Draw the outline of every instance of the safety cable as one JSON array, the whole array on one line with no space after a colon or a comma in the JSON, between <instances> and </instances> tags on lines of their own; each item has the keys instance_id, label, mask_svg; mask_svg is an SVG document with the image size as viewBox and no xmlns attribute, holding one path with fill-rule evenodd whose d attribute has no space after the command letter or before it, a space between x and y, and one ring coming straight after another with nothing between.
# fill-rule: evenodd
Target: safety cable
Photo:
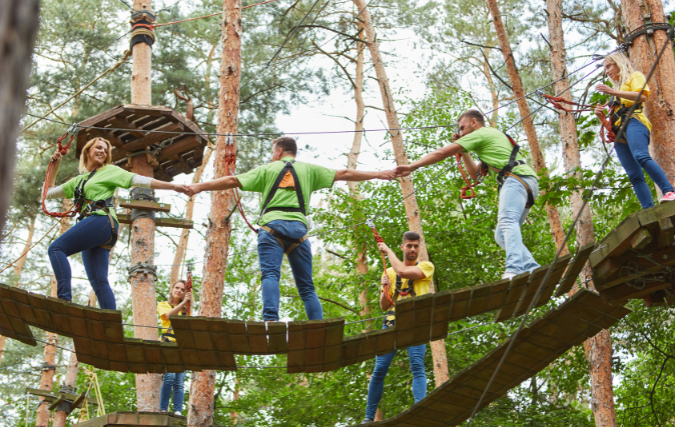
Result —
<instances>
[{"instance_id":1,"label":"safety cable","mask_svg":"<svg viewBox=\"0 0 675 427\"><path fill-rule=\"evenodd\" d=\"M575 230L575 226L579 220L582 213L601 178L603 173L611 158L615 145L614 145L605 158L600 169L597 174L593 185L584 196L582 204L567 232L564 239L544 277L540 283L534 296L530 302L528 307L515 333L509 338L509 342L504 353L501 358L482 394L471 414L467 427L471 427L470 426L483 401L511 350L518 336L523 329L531 311L532 311L540 297L557 261L566 245L571 235ZM668 35L647 77L645 82L636 99L641 97L649 81L653 75L660 60L665 50L671 41L675 29L672 26L668 31ZM627 120L621 126L617 134L617 140L620 140L625 133L626 128L629 121ZM633 103L626 117L630 117L637 107L638 103ZM445 423L444 426L450 425Z\"/></svg>"}]
</instances>

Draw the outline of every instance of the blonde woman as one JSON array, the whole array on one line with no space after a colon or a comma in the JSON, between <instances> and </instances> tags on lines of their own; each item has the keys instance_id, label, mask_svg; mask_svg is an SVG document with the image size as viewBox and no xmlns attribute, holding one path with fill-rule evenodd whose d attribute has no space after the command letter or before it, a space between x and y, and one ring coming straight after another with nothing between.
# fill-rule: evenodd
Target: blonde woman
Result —
<instances>
[{"instance_id":1,"label":"blonde woman","mask_svg":"<svg viewBox=\"0 0 675 427\"><path fill-rule=\"evenodd\" d=\"M110 142L102 138L94 138L86 143L82 151L79 165L80 175L57 187L54 182L62 156L57 150L52 156L52 160L56 162L48 186L47 199L72 198L83 200L83 207L78 222L49 246L48 254L57 282L57 297L71 302L71 270L67 257L80 252L88 279L96 294L100 308L116 310L115 298L108 281L108 260L110 250L116 241L119 225L112 202L112 197L118 187L127 189L133 186L156 189L169 189L180 192L186 191L182 186L134 174L111 164L112 158L112 148Z\"/></svg>"},{"instance_id":2,"label":"blonde woman","mask_svg":"<svg viewBox=\"0 0 675 427\"><path fill-rule=\"evenodd\" d=\"M186 306L192 299L192 292L187 292L185 280L178 280L170 288L168 301L158 303L157 309L162 329L161 340L165 341L176 342L171 325L170 316L185 316L187 311ZM182 412L184 399L184 392L185 372L180 373L165 373L162 386L160 392L160 412L164 412L168 411L169 401L173 391L173 406L174 414L180 416Z\"/></svg>"},{"instance_id":3,"label":"blonde woman","mask_svg":"<svg viewBox=\"0 0 675 427\"><path fill-rule=\"evenodd\" d=\"M604 61L605 71L616 89L604 84L597 85L596 90L613 96L612 101L618 102L616 110L619 114L612 117L612 126L621 126L623 121L628 120L624 136L620 141L615 141L615 149L618 157L624 169L629 177L635 193L643 209L652 208L654 204L650 189L646 183L643 169L661 190L664 195L660 200L661 203L675 200L675 193L671 184L662 169L650 156L648 148L650 141L651 124L643 112L643 104L648 99L650 92L644 74L635 70L627 57L622 53L614 53L606 57ZM626 118L628 110L636 102L640 103L630 118ZM602 106L596 106L595 111L596 115L601 119L604 110ZM638 95L644 86L644 91L638 100Z\"/></svg>"}]
</instances>

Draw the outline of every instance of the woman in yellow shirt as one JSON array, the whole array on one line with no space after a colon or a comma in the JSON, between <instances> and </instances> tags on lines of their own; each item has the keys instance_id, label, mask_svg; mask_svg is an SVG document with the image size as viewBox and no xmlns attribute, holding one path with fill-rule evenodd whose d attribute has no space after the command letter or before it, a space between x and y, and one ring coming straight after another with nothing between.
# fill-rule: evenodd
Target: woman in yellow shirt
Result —
<instances>
[{"instance_id":1,"label":"woman in yellow shirt","mask_svg":"<svg viewBox=\"0 0 675 427\"><path fill-rule=\"evenodd\" d=\"M625 138L615 142L615 149L618 157L629 178L638 199L643 209L649 208L654 206L651 192L644 178L644 170L661 190L664 196L660 199L660 203L675 200L675 193L671 184L662 169L650 156L648 148L650 141L651 124L643 112L643 106L639 105L629 119L625 131ZM597 85L595 90L611 95L617 99L626 110L636 102L643 103L648 99L650 93L644 74L635 70L627 57L622 53L614 53L606 57L604 61L605 70L613 84L618 90L604 84ZM600 119L604 110L602 106L596 106L595 112ZM614 120L613 126L621 125L621 119ZM638 95L644 86L644 91L638 100Z\"/></svg>"},{"instance_id":2,"label":"woman in yellow shirt","mask_svg":"<svg viewBox=\"0 0 675 427\"><path fill-rule=\"evenodd\" d=\"M170 316L180 315L183 316L187 314L186 306L192 299L192 292L187 292L185 280L177 280L171 287L168 301L158 303L157 309L162 328L161 340L164 341L176 342L170 322ZM184 397L184 385L186 372L180 373L165 373L162 386L160 392L160 412L164 412L168 411L169 402L173 390L173 408L175 415L181 415L183 407Z\"/></svg>"}]
</instances>

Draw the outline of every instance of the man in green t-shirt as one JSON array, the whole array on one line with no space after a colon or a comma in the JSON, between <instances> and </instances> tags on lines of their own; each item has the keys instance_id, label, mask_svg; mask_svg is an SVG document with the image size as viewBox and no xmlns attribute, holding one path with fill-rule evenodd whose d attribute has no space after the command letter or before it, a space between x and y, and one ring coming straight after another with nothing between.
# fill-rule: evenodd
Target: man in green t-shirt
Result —
<instances>
[{"instance_id":1,"label":"man in green t-shirt","mask_svg":"<svg viewBox=\"0 0 675 427\"><path fill-rule=\"evenodd\" d=\"M522 241L521 228L538 193L539 185L537 174L526 163L522 155L518 153L512 161L513 169L505 175L500 187L498 222L495 232L495 240L506 252L506 267L502 279L510 279L518 274L536 269L539 265ZM502 132L494 128L486 127L483 114L476 110L468 110L460 116L458 122L459 132L452 135L453 143L437 150L408 165L396 167L397 176L406 176L418 168L437 163L449 157L461 153L468 173L475 181L482 168L498 173L504 170L510 162L514 147L509 138ZM481 160L477 165L468 152L475 152Z\"/></svg>"},{"instance_id":2,"label":"man in green t-shirt","mask_svg":"<svg viewBox=\"0 0 675 427\"><path fill-rule=\"evenodd\" d=\"M258 251L262 277L263 321L277 321L280 297L280 268L284 253L287 255L299 293L304 303L307 315L310 320L323 319L322 307L315 290L312 275L312 256L310 243L307 239L307 215L311 194L319 189L332 187L334 181L362 181L376 179L391 180L395 178L395 171L368 172L352 169L334 170L307 163L294 161L297 154L297 145L295 139L288 137L282 137L273 141L272 162L254 169L241 175L223 177L213 181L190 185L188 195L196 194L202 191L216 191L234 188L261 193L264 201L258 220L261 227L258 233Z\"/></svg>"}]
</instances>

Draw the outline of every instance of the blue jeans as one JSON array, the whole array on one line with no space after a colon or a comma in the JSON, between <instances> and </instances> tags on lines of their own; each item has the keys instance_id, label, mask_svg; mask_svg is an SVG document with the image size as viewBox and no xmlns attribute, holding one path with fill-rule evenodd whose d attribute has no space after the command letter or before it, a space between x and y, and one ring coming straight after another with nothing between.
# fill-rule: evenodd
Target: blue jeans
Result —
<instances>
[{"instance_id":1,"label":"blue jeans","mask_svg":"<svg viewBox=\"0 0 675 427\"><path fill-rule=\"evenodd\" d=\"M374 419L378 406L383 394L384 380L397 350L390 353L376 357L375 367L370 382L368 392L366 412L366 418ZM427 383L424 363L426 347L426 344L416 346L412 346L407 349L409 358L410 366L413 375L412 388L413 397L416 403L425 397L427 392ZM382 329L386 329L385 325Z\"/></svg>"},{"instance_id":2,"label":"blue jeans","mask_svg":"<svg viewBox=\"0 0 675 427\"><path fill-rule=\"evenodd\" d=\"M184 385L186 373L182 371L182 373L164 373L163 383L160 392L160 412L164 412L168 411L169 402L173 390L173 412L182 412L184 399Z\"/></svg>"},{"instance_id":3,"label":"blue jeans","mask_svg":"<svg viewBox=\"0 0 675 427\"><path fill-rule=\"evenodd\" d=\"M284 248L278 240L265 230L260 229L258 236L258 252L262 278L263 320L268 321L278 321L279 317L278 313L280 301L280 269L285 250L292 244L284 241ZM306 240L287 255L299 294L304 304L306 313L309 320L318 320L323 319L322 307L315 290L312 275L312 257L310 241ZM291 238L301 238L307 234L307 228L305 224L299 221L274 220L264 225Z\"/></svg>"},{"instance_id":4,"label":"blue jeans","mask_svg":"<svg viewBox=\"0 0 675 427\"><path fill-rule=\"evenodd\" d=\"M631 182L635 193L643 209L646 209L654 206L652 194L645 180L643 169L645 171L664 194L673 191L673 187L662 169L652 158L649 153L648 148L650 140L650 133L646 126L637 119L634 118L629 120L625 133L626 137L627 143L615 142L615 149L618 157Z\"/></svg>"},{"instance_id":5,"label":"blue jeans","mask_svg":"<svg viewBox=\"0 0 675 427\"><path fill-rule=\"evenodd\" d=\"M527 198L527 190L520 181L513 177L508 177L504 182L500 192L498 215L498 222L495 232L495 239L497 243L506 253L506 265L505 272L518 274L536 269L540 266L534 259L531 253L523 243L521 229L530 209L526 208ZM529 186L536 200L539 190L539 182L534 176L520 176Z\"/></svg>"},{"instance_id":6,"label":"blue jeans","mask_svg":"<svg viewBox=\"0 0 675 427\"><path fill-rule=\"evenodd\" d=\"M116 306L115 298L108 281L108 267L110 250L99 247L110 241L112 233L109 216L91 215L73 226L51 244L48 250L48 254L57 282L57 298L72 302L71 283L72 273L67 257L77 253L81 253L85 270L90 283L96 295L100 308L115 310ZM118 230L118 224L114 225Z\"/></svg>"}]
</instances>

